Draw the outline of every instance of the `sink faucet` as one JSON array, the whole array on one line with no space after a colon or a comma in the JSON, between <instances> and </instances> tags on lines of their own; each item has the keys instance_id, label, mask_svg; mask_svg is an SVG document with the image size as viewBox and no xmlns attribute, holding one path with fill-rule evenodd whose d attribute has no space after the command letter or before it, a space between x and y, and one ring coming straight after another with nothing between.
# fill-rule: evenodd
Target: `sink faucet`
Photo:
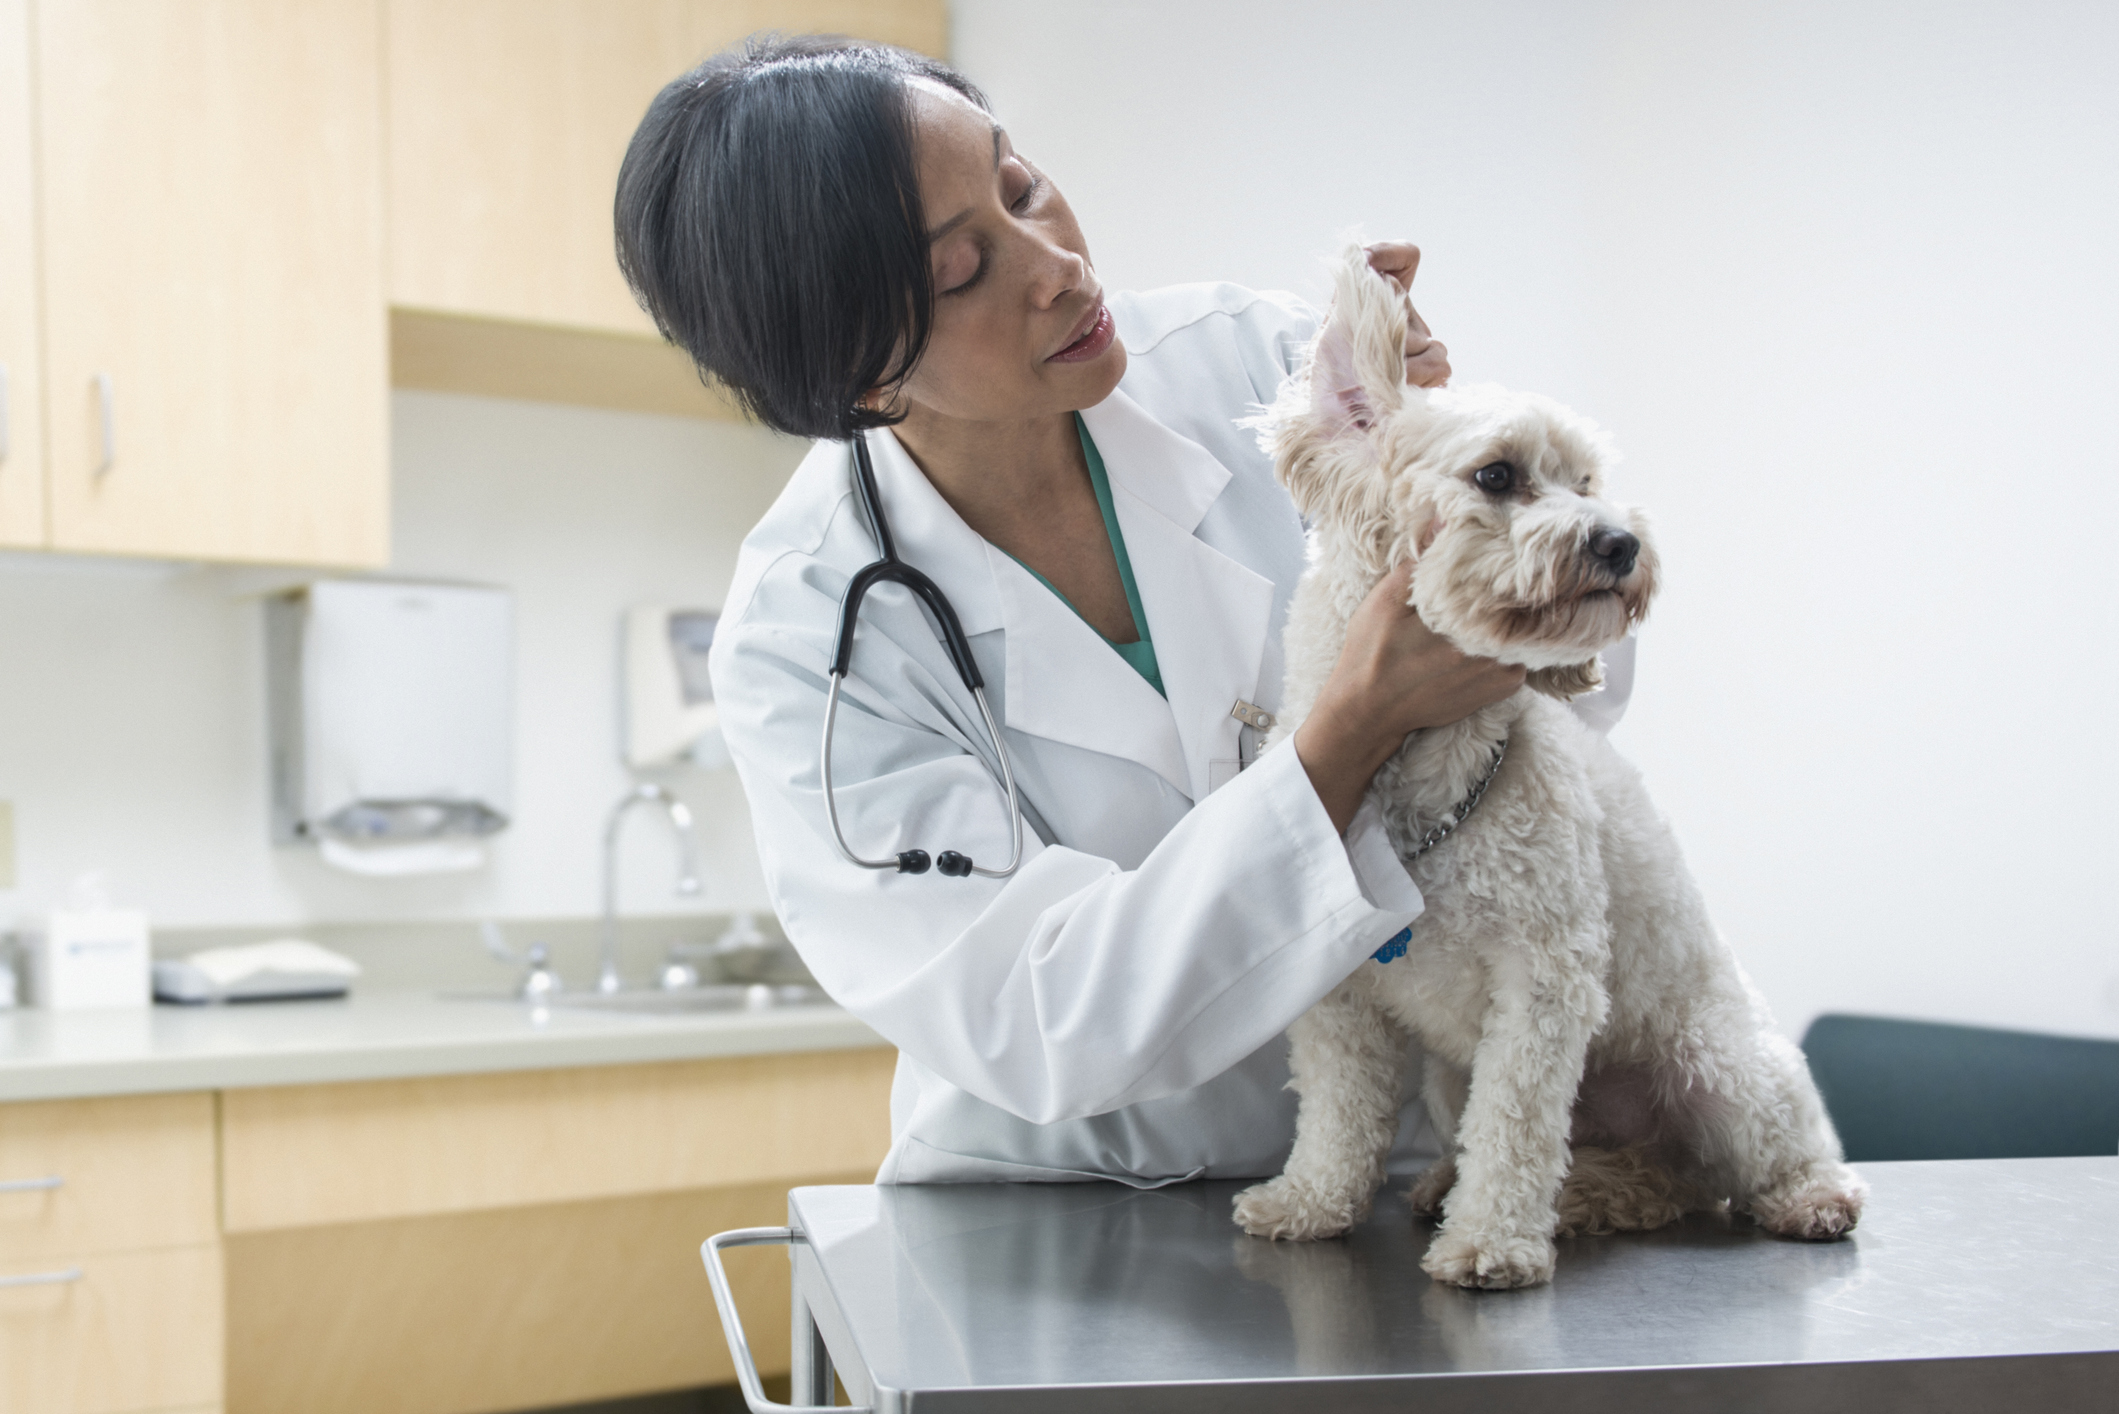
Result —
<instances>
[{"instance_id":1,"label":"sink faucet","mask_svg":"<svg viewBox=\"0 0 2119 1414\"><path fill-rule=\"evenodd\" d=\"M599 941L600 961L597 990L605 994L623 990L618 964L617 891L616 853L622 823L632 806L650 801L662 805L678 837L680 874L675 891L683 897L700 893L692 815L686 806L672 792L657 784L638 784L628 791L612 809L604 832L602 910Z\"/></svg>"}]
</instances>

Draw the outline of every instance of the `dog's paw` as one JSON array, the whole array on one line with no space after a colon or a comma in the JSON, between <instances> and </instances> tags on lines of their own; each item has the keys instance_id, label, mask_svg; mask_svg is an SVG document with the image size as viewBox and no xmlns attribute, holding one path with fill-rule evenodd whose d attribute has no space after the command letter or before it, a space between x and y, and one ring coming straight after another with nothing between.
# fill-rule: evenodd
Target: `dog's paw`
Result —
<instances>
[{"instance_id":1,"label":"dog's paw","mask_svg":"<svg viewBox=\"0 0 2119 1414\"><path fill-rule=\"evenodd\" d=\"M1766 1230L1785 1237L1811 1241L1832 1241L1844 1236L1856 1227L1867 1195L1867 1185L1851 1171L1842 1168L1836 1173L1758 1195L1745 1205Z\"/></svg>"},{"instance_id":2,"label":"dog's paw","mask_svg":"<svg viewBox=\"0 0 2119 1414\"><path fill-rule=\"evenodd\" d=\"M1366 1213L1367 1202L1333 1201L1285 1175L1242 1191L1234 1202L1234 1221L1250 1235L1278 1240L1306 1241L1339 1236L1354 1227Z\"/></svg>"},{"instance_id":3,"label":"dog's paw","mask_svg":"<svg viewBox=\"0 0 2119 1414\"><path fill-rule=\"evenodd\" d=\"M1420 1265L1437 1281L1461 1286L1491 1289L1512 1289L1551 1282L1555 1263L1555 1246L1551 1238L1541 1233L1471 1233L1454 1231L1447 1224L1434 1239Z\"/></svg>"},{"instance_id":4,"label":"dog's paw","mask_svg":"<svg viewBox=\"0 0 2119 1414\"><path fill-rule=\"evenodd\" d=\"M1441 1217L1443 1201L1455 1183L1457 1175L1454 1156L1446 1155L1437 1160L1421 1173L1407 1193L1405 1198L1415 1215L1430 1218Z\"/></svg>"}]
</instances>

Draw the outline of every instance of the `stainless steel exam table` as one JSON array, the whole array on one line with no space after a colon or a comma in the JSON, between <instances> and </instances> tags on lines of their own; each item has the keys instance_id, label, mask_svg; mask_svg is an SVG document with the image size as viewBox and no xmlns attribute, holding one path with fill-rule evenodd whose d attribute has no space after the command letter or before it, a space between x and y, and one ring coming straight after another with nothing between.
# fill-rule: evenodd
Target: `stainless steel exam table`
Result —
<instances>
[{"instance_id":1,"label":"stainless steel exam table","mask_svg":"<svg viewBox=\"0 0 2119 1414\"><path fill-rule=\"evenodd\" d=\"M854 1403L877 1411L1156 1411L1160 1414L1398 1410L1595 1414L1657 1410L1829 1413L2119 1410L2119 1157L1866 1164L1874 1194L1857 1233L1839 1244L1777 1241L1744 1221L1700 1215L1657 1233L1563 1240L1552 1286L1508 1293L1438 1287L1417 1266L1432 1229L1391 1197L1349 1238L1313 1244L1272 1243L1243 1236L1228 1217L1236 1183L1195 1183L1142 1192L1108 1184L802 1188L791 1192L789 1229L750 1229L709 1239L705 1256L753 1409L786 1408L764 1402L719 1268L718 1248L787 1240L793 1262L794 1400L828 1404L835 1370Z\"/></svg>"}]
</instances>

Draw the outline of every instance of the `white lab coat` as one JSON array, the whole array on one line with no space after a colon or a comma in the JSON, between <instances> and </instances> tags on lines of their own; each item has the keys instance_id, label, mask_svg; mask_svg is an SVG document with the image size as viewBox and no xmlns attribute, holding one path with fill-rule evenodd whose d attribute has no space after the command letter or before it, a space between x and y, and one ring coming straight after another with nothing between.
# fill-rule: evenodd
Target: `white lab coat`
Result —
<instances>
[{"instance_id":1,"label":"white lab coat","mask_svg":"<svg viewBox=\"0 0 2119 1414\"><path fill-rule=\"evenodd\" d=\"M820 441L745 544L709 663L725 736L751 804L764 873L788 935L828 993L899 1048L891 1148L878 1182L1113 1179L1138 1185L1277 1173L1293 1137L1283 1029L1421 911L1421 898L1369 809L1339 838L1292 750L1256 755L1259 734L1229 715L1239 699L1276 711L1283 667L1279 635L1304 558L1302 525L1240 417L1273 397L1317 317L1294 299L1212 284L1114 298L1110 304L1131 361L1118 391L1082 415L1102 455L1168 696L1159 696L1097 633L1010 557L982 540L957 516L888 433L870 435L880 495L903 558L929 575L955 604L1010 751L1027 825L1023 867L1008 881L861 870L838 856L825 821L817 756L838 602L847 579L878 553L852 494L847 446ZM839 715L833 758L840 821L856 853L957 849L989 867L1006 861L1008 826L979 712L911 594L887 585L868 594ZM1415 1168L1434 1150L1411 1099L1394 1168Z\"/></svg>"}]
</instances>

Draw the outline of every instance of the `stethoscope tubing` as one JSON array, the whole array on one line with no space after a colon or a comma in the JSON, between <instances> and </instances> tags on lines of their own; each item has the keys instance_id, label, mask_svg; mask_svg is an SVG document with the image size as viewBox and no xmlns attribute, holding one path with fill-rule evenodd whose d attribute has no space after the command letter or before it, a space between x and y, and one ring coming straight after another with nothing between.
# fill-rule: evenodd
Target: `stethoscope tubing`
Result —
<instances>
[{"instance_id":1,"label":"stethoscope tubing","mask_svg":"<svg viewBox=\"0 0 2119 1414\"><path fill-rule=\"evenodd\" d=\"M933 861L944 875L1007 878L1019 869L1022 853L1022 813L1010 757L988 703L983 683L960 623L946 595L929 578L897 557L894 539L884 518L864 435L857 433L853 440L857 492L882 556L852 577L843 593L831 665L820 752L820 772L827 817L836 848L845 860L862 868L923 874L930 862L925 850L913 849L882 859L869 859L855 853L846 841L836 807L832 763L832 748L841 687L850 668L853 640L861 603L870 587L883 582L901 583L926 604L935 618L938 638L976 703L997 760L1011 826L1011 854L1005 868L982 867L957 851L945 851Z\"/></svg>"}]
</instances>

